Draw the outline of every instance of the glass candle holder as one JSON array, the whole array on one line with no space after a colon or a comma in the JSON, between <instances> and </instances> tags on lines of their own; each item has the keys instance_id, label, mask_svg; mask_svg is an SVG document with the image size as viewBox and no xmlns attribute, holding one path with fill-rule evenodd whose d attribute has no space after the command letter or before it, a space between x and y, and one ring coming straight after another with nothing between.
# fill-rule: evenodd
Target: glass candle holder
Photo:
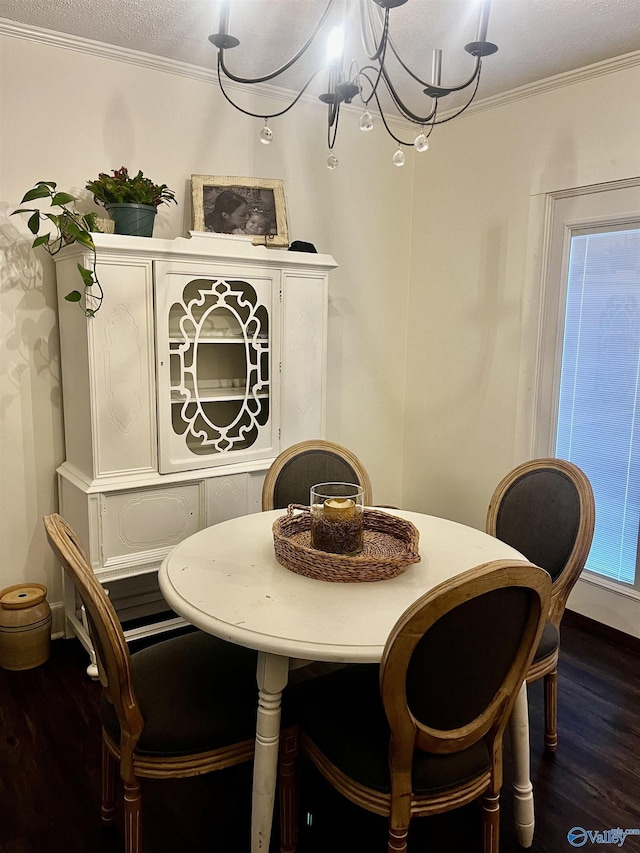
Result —
<instances>
[{"instance_id":1,"label":"glass candle holder","mask_svg":"<svg viewBox=\"0 0 640 853\"><path fill-rule=\"evenodd\" d=\"M314 549L336 554L357 555L363 549L364 490L357 484L335 483L322 483L312 487L310 493L311 521L311 545Z\"/></svg>"}]
</instances>

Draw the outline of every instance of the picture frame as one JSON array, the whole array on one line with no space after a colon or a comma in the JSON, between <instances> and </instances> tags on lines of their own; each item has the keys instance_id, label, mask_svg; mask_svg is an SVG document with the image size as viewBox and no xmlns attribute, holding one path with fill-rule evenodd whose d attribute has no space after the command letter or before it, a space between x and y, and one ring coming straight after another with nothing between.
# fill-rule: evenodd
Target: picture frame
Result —
<instances>
[{"instance_id":1,"label":"picture frame","mask_svg":"<svg viewBox=\"0 0 640 853\"><path fill-rule=\"evenodd\" d=\"M283 180L229 176L191 175L193 222L193 231L222 235L231 235L236 238L249 240L258 245L289 246Z\"/></svg>"}]
</instances>

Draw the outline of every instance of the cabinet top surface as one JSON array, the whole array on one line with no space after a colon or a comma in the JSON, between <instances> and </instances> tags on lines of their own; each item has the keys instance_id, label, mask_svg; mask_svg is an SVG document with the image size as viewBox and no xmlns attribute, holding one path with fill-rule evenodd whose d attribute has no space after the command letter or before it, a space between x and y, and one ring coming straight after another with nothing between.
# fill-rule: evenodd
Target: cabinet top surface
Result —
<instances>
[{"instance_id":1,"label":"cabinet top surface","mask_svg":"<svg viewBox=\"0 0 640 853\"><path fill-rule=\"evenodd\" d=\"M219 261L247 263L264 267L332 269L339 266L331 255L313 253L291 252L281 248L268 248L264 246L254 246L250 241L234 240L216 234L169 239L164 239L96 233L92 235L97 253L101 257L112 255L129 258L134 257L162 260L188 259L194 261ZM77 254L85 254L88 250L77 243L64 248L53 260L63 260Z\"/></svg>"}]
</instances>

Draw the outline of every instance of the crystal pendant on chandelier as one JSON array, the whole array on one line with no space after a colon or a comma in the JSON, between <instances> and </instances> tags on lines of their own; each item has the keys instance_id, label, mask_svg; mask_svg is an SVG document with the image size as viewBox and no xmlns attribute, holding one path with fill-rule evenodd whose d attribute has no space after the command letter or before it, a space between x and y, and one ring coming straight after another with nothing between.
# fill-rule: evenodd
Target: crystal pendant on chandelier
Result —
<instances>
[{"instance_id":1,"label":"crystal pendant on chandelier","mask_svg":"<svg viewBox=\"0 0 640 853\"><path fill-rule=\"evenodd\" d=\"M360 119L360 130L364 132L368 132L372 130L374 126L372 117L370 112L366 108Z\"/></svg>"},{"instance_id":2,"label":"crystal pendant on chandelier","mask_svg":"<svg viewBox=\"0 0 640 853\"><path fill-rule=\"evenodd\" d=\"M398 148L394 154L392 158L394 165L400 167L405 164L405 156L400 146Z\"/></svg>"},{"instance_id":3,"label":"crystal pendant on chandelier","mask_svg":"<svg viewBox=\"0 0 640 853\"><path fill-rule=\"evenodd\" d=\"M269 127L265 119L265 123L259 134L259 138L261 143L267 145L271 143L273 137L273 133Z\"/></svg>"},{"instance_id":4,"label":"crystal pendant on chandelier","mask_svg":"<svg viewBox=\"0 0 640 853\"><path fill-rule=\"evenodd\" d=\"M338 166L338 160L332 152L328 157L326 163L328 169L333 170Z\"/></svg>"},{"instance_id":5,"label":"crystal pendant on chandelier","mask_svg":"<svg viewBox=\"0 0 640 853\"><path fill-rule=\"evenodd\" d=\"M416 138L414 141L414 146L417 152L422 152L428 150L429 144L427 136L421 130L420 134Z\"/></svg>"}]
</instances>

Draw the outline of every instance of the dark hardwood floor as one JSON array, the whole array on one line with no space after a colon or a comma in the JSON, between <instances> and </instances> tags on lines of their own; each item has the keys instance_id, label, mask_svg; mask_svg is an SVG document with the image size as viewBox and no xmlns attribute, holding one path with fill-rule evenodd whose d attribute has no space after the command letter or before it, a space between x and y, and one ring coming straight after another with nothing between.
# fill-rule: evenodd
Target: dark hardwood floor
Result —
<instances>
[{"instance_id":1,"label":"dark hardwood floor","mask_svg":"<svg viewBox=\"0 0 640 853\"><path fill-rule=\"evenodd\" d=\"M559 689L559 748L554 758L544 756L542 732L542 682L529 686L533 780L536 802L536 834L531 850L535 853L560 853L573 850L567 839L568 830L577 826L587 830L640 829L640 644L594 630L595 624L567 612L563 623ZM106 833L100 829L100 741L97 706L100 687L85 676L86 656L76 641L54 641L51 659L38 669L17 673L0 670L0 852L5 853L112 853L123 850L122 827ZM251 770L248 766L194 779L143 783L143 828L146 853L249 851ZM299 853L384 853L386 845L385 819L369 815L344 801L304 764ZM480 818L475 804L441 816L413 821L410 837L409 853L473 853L480 850ZM519 852L513 825L510 753L507 740L505 752L505 783L501 799L501 853ZM586 841L584 851L620 850L619 844ZM622 848L627 853L640 853L640 835L627 837ZM275 820L272 850L277 851L277 824Z\"/></svg>"}]
</instances>

